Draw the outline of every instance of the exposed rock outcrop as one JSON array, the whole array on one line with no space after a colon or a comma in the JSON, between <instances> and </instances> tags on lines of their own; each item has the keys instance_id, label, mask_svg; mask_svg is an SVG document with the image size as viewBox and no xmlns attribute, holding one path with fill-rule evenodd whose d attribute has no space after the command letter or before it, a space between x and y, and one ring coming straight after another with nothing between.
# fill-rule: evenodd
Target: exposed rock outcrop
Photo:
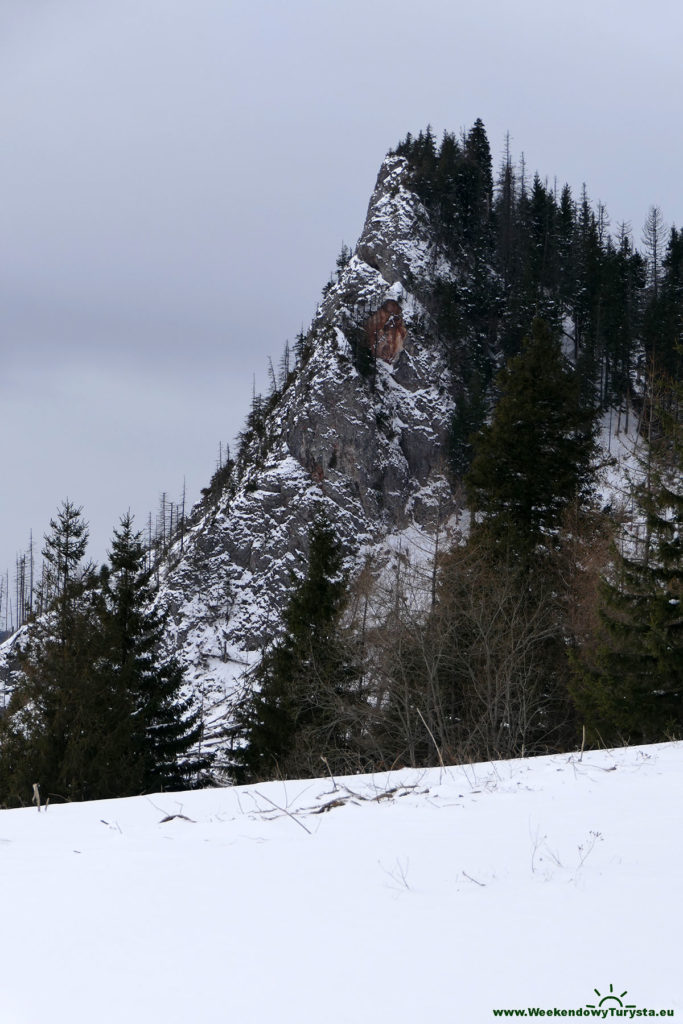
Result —
<instances>
[{"instance_id":1,"label":"exposed rock outcrop","mask_svg":"<svg viewBox=\"0 0 683 1024\"><path fill-rule=\"evenodd\" d=\"M395 362L403 349L407 331L403 321L401 305L393 299L387 299L377 311L370 316L366 325L366 339L368 347L375 358L391 363Z\"/></svg>"}]
</instances>

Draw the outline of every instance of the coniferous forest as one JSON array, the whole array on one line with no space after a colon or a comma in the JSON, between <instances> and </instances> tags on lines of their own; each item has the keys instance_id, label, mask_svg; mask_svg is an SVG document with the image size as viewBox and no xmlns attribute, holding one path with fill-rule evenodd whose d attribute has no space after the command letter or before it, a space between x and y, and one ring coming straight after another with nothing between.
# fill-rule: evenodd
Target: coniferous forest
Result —
<instances>
[{"instance_id":1,"label":"coniferous forest","mask_svg":"<svg viewBox=\"0 0 683 1024\"><path fill-rule=\"evenodd\" d=\"M430 129L403 140L393 152L408 162L412 187L439 233L436 242L458 274L433 274L425 299L451 370L454 411L443 456L447 474L468 515L469 527L451 544L436 533L432 550L419 564L397 561L391 576L358 564L324 510L311 519L306 553L293 572L280 626L243 682L219 744L205 749L201 707L189 696L180 660L167 645L164 618L154 603L160 567L197 518L178 513L154 544L124 515L113 535L107 565L97 568L86 561L87 527L81 508L64 501L44 538L42 573L24 560L17 596L25 629L11 668L11 698L0 710L0 806L29 803L34 782L53 799L89 799L232 781L354 772L492 759L679 738L683 735L682 480L683 232L666 224L656 205L648 211L638 245L628 224L611 225L606 207L513 164L508 145L500 168L494 168L485 128L479 119L469 131L436 140ZM201 497L200 510L239 490L257 453L267 447L270 416L310 355L311 339L301 334L290 365L289 347L265 397L255 396L233 460L228 451ZM606 419L637 439L637 468L626 503L618 508L600 499L596 476L609 457L597 436ZM362 386L373 388L373 354L349 335ZM337 263L340 274L352 254L344 249Z\"/></svg>"}]
</instances>

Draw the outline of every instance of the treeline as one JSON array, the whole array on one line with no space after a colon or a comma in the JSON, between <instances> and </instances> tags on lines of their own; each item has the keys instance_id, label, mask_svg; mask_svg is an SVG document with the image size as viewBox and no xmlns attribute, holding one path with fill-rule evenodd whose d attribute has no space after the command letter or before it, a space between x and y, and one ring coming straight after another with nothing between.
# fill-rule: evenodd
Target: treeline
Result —
<instances>
[{"instance_id":1,"label":"treeline","mask_svg":"<svg viewBox=\"0 0 683 1024\"><path fill-rule=\"evenodd\" d=\"M0 638L8 637L35 617L44 614L49 608L54 598L53 579L49 562L38 558L32 530L30 530L28 548L16 555L14 576L12 581L8 568L0 579ZM159 495L158 509L155 514L147 513L146 525L141 537L145 553L145 564L148 571L153 571L158 582L158 574L162 560L166 559L174 546L178 547L178 553L182 554L186 532L190 524L185 481L179 498L174 500L166 490ZM217 474L223 463L223 445L219 449Z\"/></svg>"},{"instance_id":2,"label":"treeline","mask_svg":"<svg viewBox=\"0 0 683 1024\"><path fill-rule=\"evenodd\" d=\"M467 542L448 547L438 534L432 555L418 563L399 556L390 571L370 565L352 582L344 572L344 552L331 523L321 515L311 527L309 561L286 606L283 637L266 650L243 695L231 736L235 777L240 780L334 774L575 750L582 742L601 745L680 738L683 727L683 640L681 538L683 506L681 413L683 404L680 382L651 374L641 416L641 472L635 488L636 511L626 518L616 508L602 509L595 498L594 418L581 401L580 380L546 323L536 318L531 335L495 382L501 396L490 424L473 439L471 467L465 479L472 523Z\"/></svg>"},{"instance_id":3,"label":"treeline","mask_svg":"<svg viewBox=\"0 0 683 1024\"><path fill-rule=\"evenodd\" d=\"M183 672L176 658L166 652L164 621L154 607L154 563L129 513L123 517L113 535L108 562L98 569L85 559L89 531L81 510L68 500L62 504L45 537L41 583L41 612L33 616L13 655L17 658L9 703L0 716L0 805L23 805L30 800L34 782L38 783L43 801L102 798L192 786L205 779L211 759L202 754L200 713L183 693Z\"/></svg>"},{"instance_id":4,"label":"treeline","mask_svg":"<svg viewBox=\"0 0 683 1024\"><path fill-rule=\"evenodd\" d=\"M395 152L409 160L413 187L428 210L439 246L457 273L454 279L436 277L431 298L432 310L455 369L457 410L453 433L454 471L463 473L469 464L468 435L480 426L491 404L491 386L501 361L517 354L533 316L542 316L570 350L580 380L583 404L608 409L634 401L634 378L654 361L657 371L680 379L682 359L680 344L683 303L683 231L666 227L659 207L650 207L642 232L643 254L634 246L629 224L620 223L612 233L606 206L592 207L585 188L577 199L566 184L561 187L528 174L523 158L520 167L514 166L507 143L503 162L494 178L490 148L483 123L479 120L459 138L446 132L439 145L430 129L400 142Z\"/></svg>"},{"instance_id":5,"label":"treeline","mask_svg":"<svg viewBox=\"0 0 683 1024\"><path fill-rule=\"evenodd\" d=\"M243 429L238 433L234 453L229 444L220 447L218 463L207 487L203 488L197 508L198 513L210 510L220 501L231 501L245 478L262 467L275 438L271 416L286 392L296 379L297 371L309 359L313 345L313 331L306 334L302 331L297 336L293 346L286 342L276 370L269 358L267 375L268 387L265 394L258 393L254 382L249 409Z\"/></svg>"}]
</instances>

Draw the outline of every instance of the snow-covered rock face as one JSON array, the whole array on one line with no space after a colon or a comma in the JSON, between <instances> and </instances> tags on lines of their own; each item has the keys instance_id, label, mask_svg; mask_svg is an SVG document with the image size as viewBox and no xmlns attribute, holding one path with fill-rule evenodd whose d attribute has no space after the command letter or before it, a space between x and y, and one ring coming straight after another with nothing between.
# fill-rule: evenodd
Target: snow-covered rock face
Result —
<instances>
[{"instance_id":1,"label":"snow-covered rock face","mask_svg":"<svg viewBox=\"0 0 683 1024\"><path fill-rule=\"evenodd\" d=\"M445 268L439 268L439 257L429 216L423 204L410 188L409 180L410 172L407 160L400 156L389 156L384 161L370 202L365 224L356 251L360 259L378 272L387 284L394 285L413 280L424 281Z\"/></svg>"},{"instance_id":2,"label":"snow-covered rock face","mask_svg":"<svg viewBox=\"0 0 683 1024\"><path fill-rule=\"evenodd\" d=\"M432 528L452 511L452 498L443 467L443 453L453 409L450 375L423 301L438 259L426 211L408 185L408 166L404 158L391 156L383 163L356 252L327 290L306 338L311 350L266 419L267 441L257 450L235 496L225 493L214 507L196 510L194 525L184 539L183 552L174 549L162 574L160 601L167 610L175 644L211 723L219 727L226 714L237 679L278 631L292 574L304 570L308 527L317 510L326 510L348 551L350 563L397 531ZM358 373L353 356L353 345L364 344L375 329L383 355L366 377Z\"/></svg>"},{"instance_id":3,"label":"snow-covered rock face","mask_svg":"<svg viewBox=\"0 0 683 1024\"><path fill-rule=\"evenodd\" d=\"M15 687L18 675L17 654L19 648L26 635L26 626L22 627L6 639L0 645L0 716L6 713L9 703L10 697Z\"/></svg>"}]
</instances>

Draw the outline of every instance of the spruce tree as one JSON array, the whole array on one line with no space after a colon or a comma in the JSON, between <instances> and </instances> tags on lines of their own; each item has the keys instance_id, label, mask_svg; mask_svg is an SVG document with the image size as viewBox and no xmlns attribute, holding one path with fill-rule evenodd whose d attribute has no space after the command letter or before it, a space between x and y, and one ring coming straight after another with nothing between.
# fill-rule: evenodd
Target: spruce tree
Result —
<instances>
[{"instance_id":1,"label":"spruce tree","mask_svg":"<svg viewBox=\"0 0 683 1024\"><path fill-rule=\"evenodd\" d=\"M133 530L132 516L124 516L112 542L111 565L96 574L89 565L82 569L79 561L85 550L86 524L68 503L62 509L46 539L46 551L60 552L55 561L59 585L49 609L31 625L20 659L22 675L0 729L0 800L19 804L29 801L33 783L38 781L44 796L65 799L97 799L130 795L160 789L180 789L196 784L210 759L190 754L201 733L198 713L182 694L183 672L177 660L164 654L164 622L156 611L140 535Z\"/></svg>"},{"instance_id":2,"label":"spruce tree","mask_svg":"<svg viewBox=\"0 0 683 1024\"><path fill-rule=\"evenodd\" d=\"M13 695L3 727L0 743L6 798L21 804L28 798L33 782L38 782L44 795L67 800L119 795L117 777L118 727L128 721L128 708L98 671L106 652L101 625L102 599L92 567L81 565L89 532L81 510L68 501L63 503L45 539L44 555L50 570L51 606L30 628L20 653L21 680Z\"/></svg>"},{"instance_id":3,"label":"spruce tree","mask_svg":"<svg viewBox=\"0 0 683 1024\"><path fill-rule=\"evenodd\" d=\"M77 506L67 498L62 503L55 518L50 520L50 532L45 534L42 554L45 561L49 600L53 600L56 614L57 634L64 643L70 627L70 614L74 600L79 592L79 567L85 553L89 536L88 525L83 516L83 508Z\"/></svg>"},{"instance_id":4,"label":"spruce tree","mask_svg":"<svg viewBox=\"0 0 683 1024\"><path fill-rule=\"evenodd\" d=\"M325 517L317 516L309 532L309 556L306 575L295 585L284 614L284 634L264 655L252 678L252 692L238 716L239 747L237 777L243 779L296 775L315 776L325 772L324 757L333 771L351 771L355 766L352 737L355 721L354 708L361 698L353 692L354 671L352 655L340 632L340 620L346 601L347 582L343 567L342 547Z\"/></svg>"},{"instance_id":5,"label":"spruce tree","mask_svg":"<svg viewBox=\"0 0 683 1024\"><path fill-rule=\"evenodd\" d=\"M650 294L644 317L644 339L647 352L661 372L675 379L679 379L683 370L683 230L677 231L674 226L670 233L667 249L661 261L661 270L658 290Z\"/></svg>"},{"instance_id":6,"label":"spruce tree","mask_svg":"<svg viewBox=\"0 0 683 1024\"><path fill-rule=\"evenodd\" d=\"M463 478L471 465L475 437L481 429L487 414L486 387L487 382L475 367L474 371L466 367L463 372L463 383L455 398L455 410L453 414L449 439L449 453L451 466L457 478Z\"/></svg>"},{"instance_id":7,"label":"spruce tree","mask_svg":"<svg viewBox=\"0 0 683 1024\"><path fill-rule=\"evenodd\" d=\"M102 671L111 678L116 691L125 694L130 708L131 722L123 764L126 774L125 787L128 792L147 792L157 789L186 788L198 781L198 775L208 767L209 761L206 756L190 755L190 751L199 741L202 729L198 713L190 699L183 697L183 670L176 658L164 653L164 621L154 606L149 572L145 566L145 553L140 532L134 531L132 516L128 513L121 519L119 529L115 530L110 555L110 566L104 581L105 607L103 626L108 655Z\"/></svg>"},{"instance_id":8,"label":"spruce tree","mask_svg":"<svg viewBox=\"0 0 683 1024\"><path fill-rule=\"evenodd\" d=\"M557 264L557 281L558 297L562 313L569 311L576 284L576 271L573 242L575 227L575 209L570 187L566 183L562 189L556 218L557 246L556 258Z\"/></svg>"},{"instance_id":9,"label":"spruce tree","mask_svg":"<svg viewBox=\"0 0 683 1024\"><path fill-rule=\"evenodd\" d=\"M497 230L496 247L497 261L505 290L509 287L514 276L514 269L517 241L515 218L515 175L509 148L509 136L507 136L505 156L498 176L496 198L494 204L494 218Z\"/></svg>"},{"instance_id":10,"label":"spruce tree","mask_svg":"<svg viewBox=\"0 0 683 1024\"><path fill-rule=\"evenodd\" d=\"M128 730L130 709L122 695L111 688L110 680L95 670L106 653L102 640L99 595L92 581L72 608L68 640L63 642L53 634L54 619L49 613L34 624L20 657L22 678L13 695L0 731L0 776L4 776L4 792L0 799L21 805L29 801L34 781L39 783L43 798L77 800L122 796L120 785L121 730Z\"/></svg>"},{"instance_id":11,"label":"spruce tree","mask_svg":"<svg viewBox=\"0 0 683 1024\"><path fill-rule=\"evenodd\" d=\"M489 237L490 218L493 200L492 160L487 136L482 119L477 119L463 141L463 156L458 169L458 203L460 215L459 219L463 235L466 241L476 249L483 245L486 249L491 241Z\"/></svg>"},{"instance_id":12,"label":"spruce tree","mask_svg":"<svg viewBox=\"0 0 683 1024\"><path fill-rule=\"evenodd\" d=\"M603 408L617 407L630 396L632 363L640 317L640 307L638 292L644 283L643 262L639 254L633 251L627 229L622 225L618 248L609 240L604 251L602 278L601 313L597 337L602 366L600 397Z\"/></svg>"},{"instance_id":13,"label":"spruce tree","mask_svg":"<svg viewBox=\"0 0 683 1024\"><path fill-rule=\"evenodd\" d=\"M574 332L577 355L576 365L581 383L581 392L584 403L594 403L598 394L598 384L600 377L600 352L598 338L602 309L603 260L604 254L600 239L597 219L592 209L584 186L574 235L576 276L576 288L573 306Z\"/></svg>"},{"instance_id":14,"label":"spruce tree","mask_svg":"<svg viewBox=\"0 0 683 1024\"><path fill-rule=\"evenodd\" d=\"M590 462L594 446L592 411L581 408L577 378L545 323L538 318L533 321L531 337L525 342L521 354L512 360L498 378L500 397L490 425L485 426L475 441L474 458L466 480L469 501L476 523L475 531L486 538L505 558L526 562L542 546L552 546L566 508L580 495L588 492L590 483Z\"/></svg>"}]
</instances>

